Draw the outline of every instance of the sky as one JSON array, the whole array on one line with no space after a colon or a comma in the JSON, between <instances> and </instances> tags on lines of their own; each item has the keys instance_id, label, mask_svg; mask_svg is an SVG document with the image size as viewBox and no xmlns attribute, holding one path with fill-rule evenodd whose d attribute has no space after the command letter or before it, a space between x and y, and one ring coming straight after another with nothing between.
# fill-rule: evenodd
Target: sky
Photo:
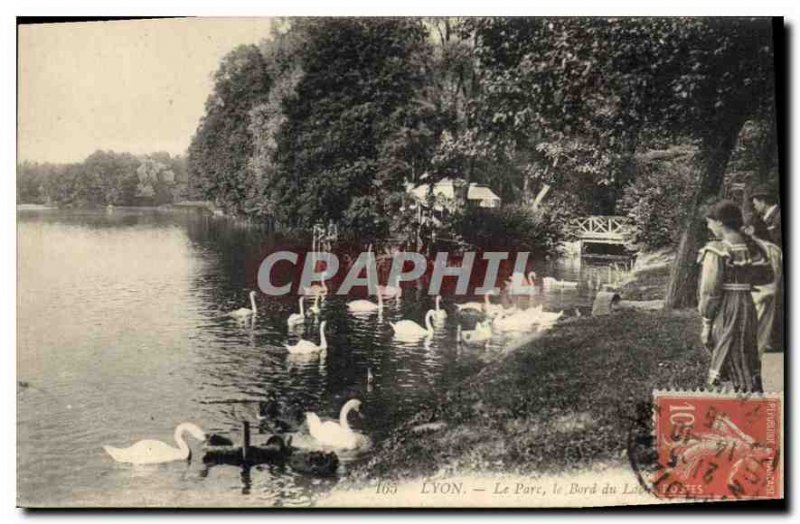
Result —
<instances>
[{"instance_id":1,"label":"sky","mask_svg":"<svg viewBox=\"0 0 800 524\"><path fill-rule=\"evenodd\" d=\"M184 154L204 110L204 105L213 85L212 76L223 56L238 45L256 43L269 36L270 18L205 18L49 24L18 26L18 159L45 162L78 162L99 149L140 154L164 150L172 154Z\"/></svg>"}]
</instances>

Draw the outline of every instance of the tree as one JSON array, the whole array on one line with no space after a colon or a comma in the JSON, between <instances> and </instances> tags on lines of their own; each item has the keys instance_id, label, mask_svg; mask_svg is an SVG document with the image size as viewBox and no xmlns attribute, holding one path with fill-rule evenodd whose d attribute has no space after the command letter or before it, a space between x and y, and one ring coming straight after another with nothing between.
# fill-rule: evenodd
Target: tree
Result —
<instances>
[{"instance_id":1,"label":"tree","mask_svg":"<svg viewBox=\"0 0 800 524\"><path fill-rule=\"evenodd\" d=\"M676 258L671 271L665 304L666 308L683 307L694 303L698 272L695 255L705 232L701 214L703 203L710 198L718 197L722 188L726 168L744 123L758 113L761 108L774 106L774 67L772 23L767 19L692 19L683 24L674 24L669 32L679 39L688 51L688 56L673 56L671 67L667 67L664 79L675 95L665 107L663 113L669 123L685 131L697 141L700 148L697 173L697 191L680 241Z\"/></svg>"},{"instance_id":2,"label":"tree","mask_svg":"<svg viewBox=\"0 0 800 524\"><path fill-rule=\"evenodd\" d=\"M623 187L631 175L633 154L643 135L666 133L680 140L688 137L698 145L696 191L680 241L666 299L666 307L680 307L693 303L697 276L695 256L703 231L700 212L701 203L720 193L727 164L744 122L774 105L772 25L768 19L704 18L601 19L597 18L539 19L475 19L476 53L482 69L480 76L481 88L474 118L477 135L488 136L495 151L518 151L532 146L541 154L552 184L576 188L582 175L590 177L595 183Z\"/></svg>"},{"instance_id":3,"label":"tree","mask_svg":"<svg viewBox=\"0 0 800 524\"><path fill-rule=\"evenodd\" d=\"M291 29L304 43L295 54L299 70L293 70L290 95L282 98L281 111L271 110L280 120L272 154L278 159L267 189L275 212L284 224L309 229L315 222L342 221L349 223L351 234L386 235L389 231L374 232L370 220L380 224L388 194L401 190L404 177L421 167L432 146L434 131L427 125L432 113L416 97L426 83L428 73L424 56L428 48L424 27L418 21L409 19L311 19L295 23Z\"/></svg>"},{"instance_id":4,"label":"tree","mask_svg":"<svg viewBox=\"0 0 800 524\"><path fill-rule=\"evenodd\" d=\"M79 193L77 200L85 204L104 205L110 204L115 205L131 204L135 193L137 179L136 172L140 162L134 155L127 153L116 153L112 151L102 151L98 150L85 159L82 165L82 175L80 176Z\"/></svg>"},{"instance_id":5,"label":"tree","mask_svg":"<svg viewBox=\"0 0 800 524\"><path fill-rule=\"evenodd\" d=\"M199 197L212 200L229 211L238 214L244 214L254 178L249 167L249 160L252 155L253 147L249 115L252 108L266 100L272 83L263 58L257 46L250 45L237 47L224 58L214 77L215 82L214 89L206 103L206 110L189 148L188 169L191 188Z\"/></svg>"}]
</instances>

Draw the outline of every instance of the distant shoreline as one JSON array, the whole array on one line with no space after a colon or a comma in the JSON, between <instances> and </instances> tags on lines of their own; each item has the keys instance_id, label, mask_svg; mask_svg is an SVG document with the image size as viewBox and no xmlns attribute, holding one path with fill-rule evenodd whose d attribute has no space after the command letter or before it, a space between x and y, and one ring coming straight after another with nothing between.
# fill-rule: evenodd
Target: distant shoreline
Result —
<instances>
[{"instance_id":1,"label":"distant shoreline","mask_svg":"<svg viewBox=\"0 0 800 524\"><path fill-rule=\"evenodd\" d=\"M23 203L16 206L17 211L34 210L43 210L58 209L58 206L49 205L41 204L27 204Z\"/></svg>"}]
</instances>

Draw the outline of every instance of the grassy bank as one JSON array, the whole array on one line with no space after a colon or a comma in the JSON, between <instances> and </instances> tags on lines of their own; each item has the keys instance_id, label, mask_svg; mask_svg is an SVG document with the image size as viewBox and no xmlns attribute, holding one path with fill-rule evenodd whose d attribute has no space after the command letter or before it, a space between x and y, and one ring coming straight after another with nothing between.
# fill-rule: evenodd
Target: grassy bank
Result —
<instances>
[{"instance_id":1,"label":"grassy bank","mask_svg":"<svg viewBox=\"0 0 800 524\"><path fill-rule=\"evenodd\" d=\"M663 300L666 294L666 289L669 281L670 265L662 265L660 266L650 267L637 270L631 280L621 286L618 291L624 300L640 301Z\"/></svg>"},{"instance_id":2,"label":"grassy bank","mask_svg":"<svg viewBox=\"0 0 800 524\"><path fill-rule=\"evenodd\" d=\"M702 386L707 367L707 357L698 340L700 322L695 312L688 310L671 313L632 311L594 318L582 318L558 326L544 336L508 353L441 398L435 399L412 420L397 430L391 438L379 445L373 458L355 469L353 479L420 477L439 473L452 474L504 472L508 473L553 472L585 468L600 463L624 463L626 442L637 409L650 400L653 388L693 388Z\"/></svg>"}]
</instances>

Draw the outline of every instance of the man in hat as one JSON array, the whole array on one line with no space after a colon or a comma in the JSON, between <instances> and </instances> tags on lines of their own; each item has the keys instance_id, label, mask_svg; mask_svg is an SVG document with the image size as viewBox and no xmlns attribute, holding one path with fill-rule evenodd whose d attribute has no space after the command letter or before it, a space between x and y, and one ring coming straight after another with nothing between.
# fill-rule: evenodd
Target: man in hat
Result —
<instances>
[{"instance_id":1,"label":"man in hat","mask_svg":"<svg viewBox=\"0 0 800 524\"><path fill-rule=\"evenodd\" d=\"M769 188L762 186L758 186L751 193L751 199L755 210L761 217L766 224L768 237L764 239L773 243L782 248L782 238L781 213L775 193Z\"/></svg>"},{"instance_id":2,"label":"man in hat","mask_svg":"<svg viewBox=\"0 0 800 524\"><path fill-rule=\"evenodd\" d=\"M762 286L755 286L752 294L756 307L758 322L758 332L759 354L768 350L779 351L784 348L783 300L782 269L782 240L781 213L774 193L768 188L762 186L754 189L751 193L751 200L758 217L754 217L754 223L763 222L764 228L755 227L751 234L755 240L760 242L767 253L773 269L774 279L772 283Z\"/></svg>"}]
</instances>

